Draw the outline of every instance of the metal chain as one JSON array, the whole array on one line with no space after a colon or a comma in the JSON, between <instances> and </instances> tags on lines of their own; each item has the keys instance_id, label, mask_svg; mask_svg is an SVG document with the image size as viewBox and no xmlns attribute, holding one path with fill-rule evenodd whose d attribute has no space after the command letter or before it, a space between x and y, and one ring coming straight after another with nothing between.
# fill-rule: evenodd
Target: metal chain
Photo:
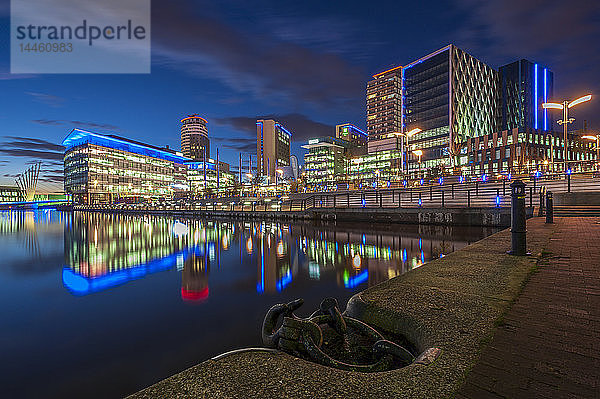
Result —
<instances>
[{"instance_id":1,"label":"metal chain","mask_svg":"<svg viewBox=\"0 0 600 399\"><path fill-rule=\"evenodd\" d=\"M414 356L405 348L389 340L376 330L360 320L341 314L336 298L326 298L321 303L319 309L307 318L300 318L292 313L305 303L302 298L285 304L277 304L270 308L264 319L262 333L263 344L269 348L276 348L290 354L307 359L320 364L344 370L363 372L375 372L391 370L397 362L404 366L410 364L415 360ZM351 364L333 358L323 351L323 332L320 325L329 325L339 336L347 336L349 327L375 342L372 347L376 362L368 364ZM280 318L282 322L278 325Z\"/></svg>"}]
</instances>

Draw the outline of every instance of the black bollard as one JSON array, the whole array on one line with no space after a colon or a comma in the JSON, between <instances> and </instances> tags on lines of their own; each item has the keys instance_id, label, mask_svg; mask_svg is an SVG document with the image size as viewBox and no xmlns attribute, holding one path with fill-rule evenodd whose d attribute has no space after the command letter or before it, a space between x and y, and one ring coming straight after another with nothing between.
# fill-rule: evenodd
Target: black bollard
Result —
<instances>
[{"instance_id":1,"label":"black bollard","mask_svg":"<svg viewBox=\"0 0 600 399\"><path fill-rule=\"evenodd\" d=\"M545 223L548 224L552 224L553 222L553 196L551 191L547 191L546 194L546 219Z\"/></svg>"},{"instance_id":2,"label":"black bollard","mask_svg":"<svg viewBox=\"0 0 600 399\"><path fill-rule=\"evenodd\" d=\"M568 186L568 190L567 190L570 194L571 190L571 175L569 172L567 175Z\"/></svg>"},{"instance_id":3,"label":"black bollard","mask_svg":"<svg viewBox=\"0 0 600 399\"><path fill-rule=\"evenodd\" d=\"M525 201L526 203L525 184L520 180L516 180L510 185L511 189L512 204L511 205L511 244L512 248L508 253L512 255L519 256L528 255L526 248L526 218Z\"/></svg>"}]
</instances>

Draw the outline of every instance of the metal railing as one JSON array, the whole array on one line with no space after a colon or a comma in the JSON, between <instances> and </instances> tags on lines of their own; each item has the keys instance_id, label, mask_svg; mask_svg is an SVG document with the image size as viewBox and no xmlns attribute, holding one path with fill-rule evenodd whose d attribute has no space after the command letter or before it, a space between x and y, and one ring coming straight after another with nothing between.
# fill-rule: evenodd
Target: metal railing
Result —
<instances>
[{"instance_id":1,"label":"metal railing","mask_svg":"<svg viewBox=\"0 0 600 399\"><path fill-rule=\"evenodd\" d=\"M196 211L267 212L271 211L284 212L292 212L322 209L363 208L367 209L386 208L477 208L510 207L510 180L465 181L461 182L448 177L446 181L427 182L411 187L370 189L314 193L300 193L278 198L238 197L188 200L177 203L153 204L128 204L110 205L76 206L75 209L91 209L157 211ZM587 174L557 175L531 176L520 179L526 183L527 203L529 207L537 206L543 210L543 200L546 190L550 190L554 193L577 191L600 191L600 176Z\"/></svg>"}]
</instances>

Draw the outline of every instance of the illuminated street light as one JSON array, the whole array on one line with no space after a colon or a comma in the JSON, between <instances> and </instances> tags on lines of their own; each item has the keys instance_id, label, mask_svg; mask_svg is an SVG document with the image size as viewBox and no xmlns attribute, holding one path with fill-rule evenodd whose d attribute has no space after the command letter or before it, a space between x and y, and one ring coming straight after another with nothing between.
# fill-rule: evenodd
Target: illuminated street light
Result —
<instances>
[{"instance_id":1,"label":"illuminated street light","mask_svg":"<svg viewBox=\"0 0 600 399\"><path fill-rule=\"evenodd\" d=\"M413 150L412 153L417 156L418 156L419 168L419 172L421 172L421 158L423 154L423 151L421 150Z\"/></svg>"},{"instance_id":2,"label":"illuminated street light","mask_svg":"<svg viewBox=\"0 0 600 399\"><path fill-rule=\"evenodd\" d=\"M409 131L405 133L401 132L394 132L393 134L398 137L404 137L406 142L406 149L402 148L401 152L403 156L406 152L406 169L408 174L408 154L409 142L409 138L422 131L422 129L418 128L414 128ZM404 140L402 143L402 147L404 147ZM404 159L400 160L404 162Z\"/></svg>"},{"instance_id":3,"label":"illuminated street light","mask_svg":"<svg viewBox=\"0 0 600 399\"><path fill-rule=\"evenodd\" d=\"M598 163L600 163L600 134L596 134L598 135L586 135L582 136L582 139L591 140L595 140L596 142L596 150L597 154L596 161Z\"/></svg>"},{"instance_id":4,"label":"illuminated street light","mask_svg":"<svg viewBox=\"0 0 600 399\"><path fill-rule=\"evenodd\" d=\"M592 96L588 94L570 102L566 100L562 103L557 103L547 102L542 104L543 109L558 109L563 110L563 119L556 122L563 126L564 142L563 160L564 164L564 170L567 170L568 145L567 134L567 124L572 123L576 120L573 118L569 118L568 114L568 110L573 107L577 105L591 100ZM551 145L551 164L553 168L554 162L554 139L552 136Z\"/></svg>"},{"instance_id":5,"label":"illuminated street light","mask_svg":"<svg viewBox=\"0 0 600 399\"><path fill-rule=\"evenodd\" d=\"M275 180L275 189L277 192L278 180L278 174L280 179L282 178L284 173L283 169L279 168L274 171L276 171Z\"/></svg>"}]
</instances>

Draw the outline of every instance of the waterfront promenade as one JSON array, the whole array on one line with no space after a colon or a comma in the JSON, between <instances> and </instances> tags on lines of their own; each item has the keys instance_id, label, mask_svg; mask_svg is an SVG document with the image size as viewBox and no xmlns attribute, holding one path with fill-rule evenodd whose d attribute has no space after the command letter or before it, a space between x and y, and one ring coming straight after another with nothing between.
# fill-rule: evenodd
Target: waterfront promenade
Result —
<instances>
[{"instance_id":1,"label":"waterfront promenade","mask_svg":"<svg viewBox=\"0 0 600 399\"><path fill-rule=\"evenodd\" d=\"M508 229L493 235L470 246L403 275L363 291L350 301L346 314L362 319L378 328L403 334L421 351L431 347L441 348L441 356L429 366L415 365L383 373L365 374L336 370L297 359L283 353L245 352L206 361L134 395L138 398L161 397L294 397L431 398L456 397L468 398L491 397L594 397L600 377L599 349L596 343L599 336L598 299L599 253L595 245L600 237L600 218L555 218L556 224L546 225L541 217L528 220L528 249L534 255L527 257L516 257L505 254L510 245L510 233Z\"/></svg>"},{"instance_id":2,"label":"waterfront promenade","mask_svg":"<svg viewBox=\"0 0 600 399\"><path fill-rule=\"evenodd\" d=\"M600 398L600 245L600 218L560 218L558 222L558 227L551 237L543 259L514 304L502 321L491 342L483 351L479 360L470 373L457 398L587 398Z\"/></svg>"}]
</instances>

